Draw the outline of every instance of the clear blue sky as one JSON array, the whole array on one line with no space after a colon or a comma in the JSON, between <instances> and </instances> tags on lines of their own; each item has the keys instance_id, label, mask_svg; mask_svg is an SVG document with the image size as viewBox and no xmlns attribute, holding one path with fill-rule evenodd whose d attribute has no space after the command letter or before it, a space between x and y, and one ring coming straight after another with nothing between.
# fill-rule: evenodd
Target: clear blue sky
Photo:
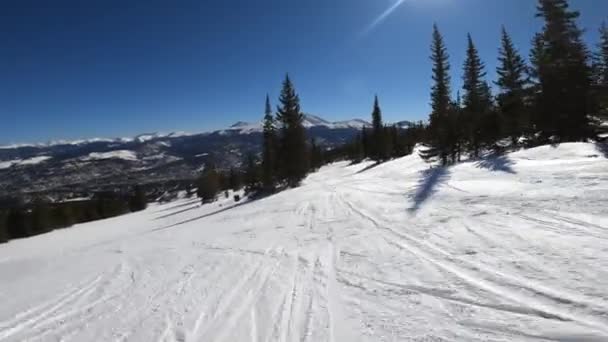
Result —
<instances>
[{"instance_id":1,"label":"clear blue sky","mask_svg":"<svg viewBox=\"0 0 608 342\"><path fill-rule=\"evenodd\" d=\"M395 0L234 0L230 1L190 0L20 0L1 2L0 14L0 143L29 142L76 138L128 136L144 132L185 130L195 132L224 127L238 120L255 121L262 116L265 93L269 93L275 103L285 71L290 73L301 96L303 110L333 120L370 116L373 94L378 92L386 121L426 118L428 110L430 78L429 46L433 21L437 22L446 37L453 69L455 88L460 87L460 74L467 32L471 32L493 79L501 24L505 24L519 47L527 57L531 37L542 24L535 17L535 0L406 0L382 20L377 19L395 4ZM583 13L579 24L587 30L586 41L596 43L598 26L608 15L608 0L571 0L572 6Z\"/></svg>"}]
</instances>

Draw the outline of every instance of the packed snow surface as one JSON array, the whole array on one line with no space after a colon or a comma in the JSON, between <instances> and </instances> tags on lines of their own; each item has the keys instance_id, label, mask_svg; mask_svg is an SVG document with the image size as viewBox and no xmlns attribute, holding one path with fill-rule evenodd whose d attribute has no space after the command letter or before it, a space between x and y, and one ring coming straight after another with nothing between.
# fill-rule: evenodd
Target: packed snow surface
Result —
<instances>
[{"instance_id":1,"label":"packed snow surface","mask_svg":"<svg viewBox=\"0 0 608 342\"><path fill-rule=\"evenodd\" d=\"M308 177L302 187L256 201L236 203L229 198L202 207L196 199L181 199L173 203L151 206L145 211L0 245L0 341L453 341L608 341L608 160L593 144L564 144L558 147L542 147L446 168L430 168L414 155L380 165L335 163Z\"/></svg>"}]
</instances>

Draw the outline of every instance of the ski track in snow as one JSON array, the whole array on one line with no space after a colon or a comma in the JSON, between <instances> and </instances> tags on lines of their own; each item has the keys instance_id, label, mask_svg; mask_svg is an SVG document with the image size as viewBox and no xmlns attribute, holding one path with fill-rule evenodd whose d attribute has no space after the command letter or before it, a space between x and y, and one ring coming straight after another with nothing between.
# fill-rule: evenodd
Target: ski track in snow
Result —
<instances>
[{"instance_id":1,"label":"ski track in snow","mask_svg":"<svg viewBox=\"0 0 608 342\"><path fill-rule=\"evenodd\" d=\"M336 163L307 178L302 187L256 201L235 204L228 198L202 207L196 200L184 199L169 204L153 205L145 211L0 245L0 341L298 341L608 341L608 199L608 160L594 155L594 145L581 143L521 151L507 155L508 169L472 162L430 171L416 154L375 167Z\"/></svg>"}]
</instances>

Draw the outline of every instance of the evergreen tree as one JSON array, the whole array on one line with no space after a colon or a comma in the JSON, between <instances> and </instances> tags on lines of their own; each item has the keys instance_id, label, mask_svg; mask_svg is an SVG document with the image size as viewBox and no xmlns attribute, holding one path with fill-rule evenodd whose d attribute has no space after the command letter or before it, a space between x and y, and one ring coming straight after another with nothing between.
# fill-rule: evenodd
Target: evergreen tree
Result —
<instances>
[{"instance_id":1,"label":"evergreen tree","mask_svg":"<svg viewBox=\"0 0 608 342\"><path fill-rule=\"evenodd\" d=\"M135 212L145 210L147 207L147 201L145 193L143 189L140 185L136 185L133 190L133 194L131 196L129 200L129 208L131 212Z\"/></svg>"},{"instance_id":2,"label":"evergreen tree","mask_svg":"<svg viewBox=\"0 0 608 342\"><path fill-rule=\"evenodd\" d=\"M539 0L537 8L537 16L543 19L545 23L541 33L535 37L532 55L532 64L534 68L534 75L537 80L537 114L535 118L535 126L540 132L541 142L547 141L549 137L555 136L559 141L578 141L589 137L591 133L588 117L590 110L590 68L588 64L588 54L587 49L582 39L582 31L577 27L576 20L579 16L579 12L570 10L567 0Z\"/></svg>"},{"instance_id":3,"label":"evergreen tree","mask_svg":"<svg viewBox=\"0 0 608 342\"><path fill-rule=\"evenodd\" d=\"M240 190L242 188L242 184L241 173L233 168L231 168L229 172L229 189L236 191Z\"/></svg>"},{"instance_id":4,"label":"evergreen tree","mask_svg":"<svg viewBox=\"0 0 608 342\"><path fill-rule=\"evenodd\" d=\"M478 157L484 142L488 141L488 133L484 131L485 123L489 120L486 116L490 114L491 98L490 89L488 85L484 80L486 74L484 70L484 65L479 56L470 34L469 33L466 57L464 64L463 87L464 92L463 97L463 120L466 127L466 138L468 146L474 157Z\"/></svg>"},{"instance_id":5,"label":"evergreen tree","mask_svg":"<svg viewBox=\"0 0 608 342\"><path fill-rule=\"evenodd\" d=\"M197 195L201 199L203 203L209 203L215 201L217 195L220 190L219 175L214 166L210 164L203 172L198 181L198 186Z\"/></svg>"},{"instance_id":6,"label":"evergreen tree","mask_svg":"<svg viewBox=\"0 0 608 342\"><path fill-rule=\"evenodd\" d=\"M439 158L444 166L448 163L448 157L452 154L452 150L450 134L450 96L451 91L450 87L449 62L449 56L442 36L436 24L433 28L433 37L431 47L431 58L433 65L433 85L431 93L431 104L432 110L430 116L430 122L427 131L426 144L428 148L420 153L421 157L426 160L430 160L435 158Z\"/></svg>"},{"instance_id":7,"label":"evergreen tree","mask_svg":"<svg viewBox=\"0 0 608 342\"><path fill-rule=\"evenodd\" d=\"M245 171L245 192L249 194L258 192L260 189L260 174L256 159L252 153L247 156Z\"/></svg>"},{"instance_id":8,"label":"evergreen tree","mask_svg":"<svg viewBox=\"0 0 608 342\"><path fill-rule=\"evenodd\" d=\"M363 132L365 131L365 127L364 126L362 133L358 134L354 139L350 147L349 154L349 159L355 163L359 163L365 158L363 144Z\"/></svg>"},{"instance_id":9,"label":"evergreen tree","mask_svg":"<svg viewBox=\"0 0 608 342\"><path fill-rule=\"evenodd\" d=\"M52 215L55 228L63 228L70 227L76 223L77 223L75 214L73 209L71 203L62 203L52 209Z\"/></svg>"},{"instance_id":10,"label":"evergreen tree","mask_svg":"<svg viewBox=\"0 0 608 342\"><path fill-rule=\"evenodd\" d=\"M310 153L310 168L315 171L319 169L323 164L323 153L320 146L317 145L316 141L313 137L311 140Z\"/></svg>"},{"instance_id":11,"label":"evergreen tree","mask_svg":"<svg viewBox=\"0 0 608 342\"><path fill-rule=\"evenodd\" d=\"M594 54L593 59L593 81L594 85L604 86L608 85L608 27L604 21L600 28L599 32L600 36L600 41L597 50Z\"/></svg>"},{"instance_id":12,"label":"evergreen tree","mask_svg":"<svg viewBox=\"0 0 608 342\"><path fill-rule=\"evenodd\" d=\"M35 235L45 233L50 231L54 229L52 222L51 215L51 211L50 204L38 198L34 203L31 213L31 234Z\"/></svg>"},{"instance_id":13,"label":"evergreen tree","mask_svg":"<svg viewBox=\"0 0 608 342\"><path fill-rule=\"evenodd\" d=\"M362 159L369 158L371 155L370 140L368 131L366 127L362 127L361 137L361 141L362 155Z\"/></svg>"},{"instance_id":14,"label":"evergreen tree","mask_svg":"<svg viewBox=\"0 0 608 342\"><path fill-rule=\"evenodd\" d=\"M383 144L382 148L383 156L383 160L388 160L395 156L394 155L395 145L397 142L395 138L397 138L391 133L392 127L387 126L384 126L382 130L383 138Z\"/></svg>"},{"instance_id":15,"label":"evergreen tree","mask_svg":"<svg viewBox=\"0 0 608 342\"><path fill-rule=\"evenodd\" d=\"M20 207L10 209L6 220L6 224L9 237L11 239L27 237L32 235L32 232L28 223L27 216L24 208Z\"/></svg>"},{"instance_id":16,"label":"evergreen tree","mask_svg":"<svg viewBox=\"0 0 608 342\"><path fill-rule=\"evenodd\" d=\"M593 91L595 110L598 114L600 120L608 120L608 27L604 21L600 29L600 42L598 46L598 49L594 56L593 79L594 93ZM600 133L601 132L607 128L601 126L597 128Z\"/></svg>"},{"instance_id":17,"label":"evergreen tree","mask_svg":"<svg viewBox=\"0 0 608 342\"><path fill-rule=\"evenodd\" d=\"M388 159L387 143L385 131L382 119L382 115L379 103L378 96L375 96L372 115L372 141L371 145L372 151L371 156L374 161L379 162Z\"/></svg>"},{"instance_id":18,"label":"evergreen tree","mask_svg":"<svg viewBox=\"0 0 608 342\"><path fill-rule=\"evenodd\" d=\"M278 108L277 118L281 126L281 136L280 157L282 163L280 168L282 176L290 187L297 187L306 175L308 171L308 162L306 136L306 132L303 123L304 117L300 109L300 100L288 75L283 82L283 86L279 100L281 105Z\"/></svg>"},{"instance_id":19,"label":"evergreen tree","mask_svg":"<svg viewBox=\"0 0 608 342\"><path fill-rule=\"evenodd\" d=\"M4 211L0 211L0 243L6 242L10 239L9 238L8 232L6 224L7 218L7 213Z\"/></svg>"},{"instance_id":20,"label":"evergreen tree","mask_svg":"<svg viewBox=\"0 0 608 342\"><path fill-rule=\"evenodd\" d=\"M275 123L268 95L267 94L265 106L265 113L263 127L263 139L262 176L262 181L264 190L269 193L274 191L276 184L276 177L275 172L277 169L277 162L276 158L277 152L277 141Z\"/></svg>"},{"instance_id":21,"label":"evergreen tree","mask_svg":"<svg viewBox=\"0 0 608 342\"><path fill-rule=\"evenodd\" d=\"M405 156L407 153L407 149L405 140L403 136L400 131L400 128L396 125L392 125L389 129L390 134L393 145L393 151L392 156L397 158Z\"/></svg>"},{"instance_id":22,"label":"evergreen tree","mask_svg":"<svg viewBox=\"0 0 608 342\"><path fill-rule=\"evenodd\" d=\"M501 124L500 134L511 138L512 145L516 145L520 136L524 134L529 124L527 116L527 111L525 103L525 87L529 83L526 75L527 67L524 60L516 49L511 39L503 25L501 36L501 47L499 51L499 64L497 68L498 79L495 83L500 89L499 93L497 97L499 110L501 117Z\"/></svg>"}]
</instances>

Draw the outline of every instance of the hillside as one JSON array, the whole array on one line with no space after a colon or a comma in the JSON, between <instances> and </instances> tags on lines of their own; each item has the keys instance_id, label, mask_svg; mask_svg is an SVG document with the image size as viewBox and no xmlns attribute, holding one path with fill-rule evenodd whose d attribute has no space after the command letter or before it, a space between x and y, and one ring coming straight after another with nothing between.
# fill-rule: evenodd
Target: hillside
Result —
<instances>
[{"instance_id":1,"label":"hillside","mask_svg":"<svg viewBox=\"0 0 608 342\"><path fill-rule=\"evenodd\" d=\"M145 211L0 245L0 341L44 340L81 341L96 340L171 341L606 341L608 332L608 158L592 144L572 143L554 147L544 146L478 162L467 162L448 168L429 168L416 154L381 165L335 163L306 178L304 186L253 202L225 200L202 207L194 198L161 205L152 205Z\"/></svg>"},{"instance_id":2,"label":"hillside","mask_svg":"<svg viewBox=\"0 0 608 342\"><path fill-rule=\"evenodd\" d=\"M151 133L141 134L132 138L103 139L99 138L74 141L59 141L42 144L28 144L0 146L0 197L22 193L44 193L56 198L65 197L78 197L94 191L127 188L138 183L156 183L161 184L173 181L189 180L197 177L201 169L210 161L222 168L239 167L247 155L251 153L257 154L261 151L262 127L260 122L254 123L238 122L226 129L211 132L192 134L181 132L167 134ZM330 122L315 115L306 115L304 122L309 138L314 138L319 145L328 148L338 146L350 141L369 123L359 119L337 122Z\"/></svg>"}]
</instances>

